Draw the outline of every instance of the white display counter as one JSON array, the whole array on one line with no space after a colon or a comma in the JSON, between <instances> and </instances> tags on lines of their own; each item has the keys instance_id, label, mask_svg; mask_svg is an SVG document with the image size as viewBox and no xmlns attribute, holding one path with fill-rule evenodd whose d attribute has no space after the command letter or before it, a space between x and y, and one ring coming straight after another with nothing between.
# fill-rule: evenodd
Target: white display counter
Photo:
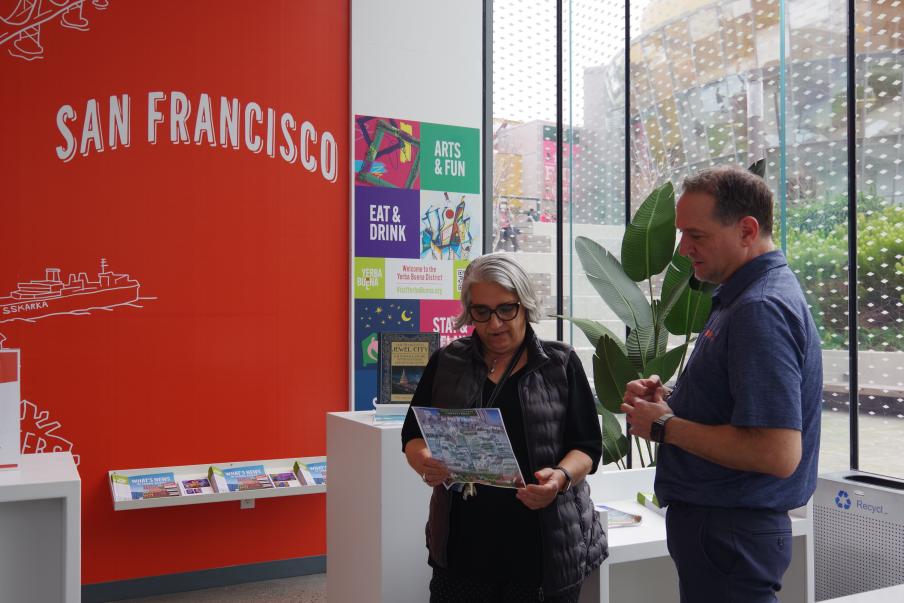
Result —
<instances>
[{"instance_id":1,"label":"white display counter","mask_svg":"<svg viewBox=\"0 0 904 603\"><path fill-rule=\"evenodd\" d=\"M841 597L824 601L823 603L899 603L904 600L904 584L894 586L876 590Z\"/></svg>"},{"instance_id":2,"label":"white display counter","mask_svg":"<svg viewBox=\"0 0 904 603\"><path fill-rule=\"evenodd\" d=\"M422 482L407 464L401 448L401 423L373 424L373 411L329 413L327 417L327 455L329 466L327 497L327 598L332 603L384 602L389 603L423 603L427 598L431 570L428 565L424 531L432 489Z\"/></svg>"},{"instance_id":3,"label":"white display counter","mask_svg":"<svg viewBox=\"0 0 904 603\"><path fill-rule=\"evenodd\" d=\"M0 472L0 600L21 603L77 602L81 600L80 547L80 479L71 452L21 455L19 470Z\"/></svg>"},{"instance_id":4,"label":"white display counter","mask_svg":"<svg viewBox=\"0 0 904 603\"><path fill-rule=\"evenodd\" d=\"M373 411L330 413L327 418L327 453L330 469L327 497L327 591L329 603L356 603L360 601L395 603L426 601L430 575L424 533L431 491L408 466L401 450L401 424L373 424ZM640 526L608 529L610 555L604 565L586 579L580 602L667 603L679 601L677 576L666 546L664 517L636 503L636 492L652 490L653 469L598 473L588 478L594 501L644 516ZM792 512L793 556L779 599L784 603L810 603L814 602L812 520L809 506Z\"/></svg>"},{"instance_id":5,"label":"white display counter","mask_svg":"<svg viewBox=\"0 0 904 603\"><path fill-rule=\"evenodd\" d=\"M599 472L587 478L594 502L643 516L639 526L614 528L607 531L610 556L599 570L593 573L585 582L580 599L581 603L637 602L678 603L679 598L677 573L667 550L664 516L637 503L636 496L638 491L652 492L655 468L624 471ZM809 505L791 512L793 544L793 559L783 579L783 587L778 596L781 603L813 603L815 594L814 583L812 509Z\"/></svg>"}]
</instances>

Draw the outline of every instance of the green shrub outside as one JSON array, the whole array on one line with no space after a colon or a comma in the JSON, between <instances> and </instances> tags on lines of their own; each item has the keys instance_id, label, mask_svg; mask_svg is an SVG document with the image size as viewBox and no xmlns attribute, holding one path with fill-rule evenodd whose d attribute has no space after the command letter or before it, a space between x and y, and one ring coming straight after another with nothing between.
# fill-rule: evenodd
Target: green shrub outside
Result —
<instances>
[{"instance_id":1,"label":"green shrub outside","mask_svg":"<svg viewBox=\"0 0 904 603\"><path fill-rule=\"evenodd\" d=\"M802 200L787 209L787 250L789 263L798 276L805 291L820 333L824 349L846 349L848 337L847 320L848 303L847 299L848 253L846 196L839 195L822 200ZM858 346L861 350L904 351L904 307L904 258L904 206L890 204L877 195L861 194L858 198L858 324L860 336Z\"/></svg>"}]
</instances>

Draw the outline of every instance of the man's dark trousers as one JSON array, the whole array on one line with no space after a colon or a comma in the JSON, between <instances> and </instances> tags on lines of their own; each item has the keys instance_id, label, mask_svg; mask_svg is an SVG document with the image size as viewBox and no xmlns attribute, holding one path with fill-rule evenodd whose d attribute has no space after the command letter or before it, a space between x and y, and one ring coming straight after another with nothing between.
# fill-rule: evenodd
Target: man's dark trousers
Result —
<instances>
[{"instance_id":1,"label":"man's dark trousers","mask_svg":"<svg viewBox=\"0 0 904 603\"><path fill-rule=\"evenodd\" d=\"M666 519L668 549L676 565L680 583L681 603L773 603L777 601L775 593L781 588L782 577L790 564L792 553L792 539L790 518L786 512L756 509L735 509L690 505L676 502L669 505Z\"/></svg>"}]
</instances>

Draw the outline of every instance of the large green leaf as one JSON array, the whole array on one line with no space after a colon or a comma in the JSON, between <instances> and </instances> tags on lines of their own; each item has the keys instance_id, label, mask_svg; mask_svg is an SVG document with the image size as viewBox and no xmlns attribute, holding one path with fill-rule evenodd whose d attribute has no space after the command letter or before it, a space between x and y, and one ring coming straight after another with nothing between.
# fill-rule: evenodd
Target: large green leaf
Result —
<instances>
[{"instance_id":1,"label":"large green leaf","mask_svg":"<svg viewBox=\"0 0 904 603\"><path fill-rule=\"evenodd\" d=\"M688 259L680 256L676 250L664 279L660 295L661 303L655 314L657 325L663 325L666 319L688 288L691 276L691 265ZM687 264L686 270L680 267L682 261Z\"/></svg>"},{"instance_id":2,"label":"large green leaf","mask_svg":"<svg viewBox=\"0 0 904 603\"><path fill-rule=\"evenodd\" d=\"M583 268L591 283L605 302L629 328L634 329L652 326L653 322L652 310L645 296L636 283L627 276L618 260L607 250L591 239L579 235L575 240L575 248Z\"/></svg>"},{"instance_id":3,"label":"large green leaf","mask_svg":"<svg viewBox=\"0 0 904 603\"><path fill-rule=\"evenodd\" d=\"M652 375L659 375L663 383L669 381L674 375L680 363L685 351L687 344L683 344L650 361L643 372L643 377L648 377Z\"/></svg>"},{"instance_id":4,"label":"large green leaf","mask_svg":"<svg viewBox=\"0 0 904 603\"><path fill-rule=\"evenodd\" d=\"M687 257L680 254L679 250L676 248L671 259L670 264L663 281L662 294L663 297L667 296L669 291L674 288L680 286L681 281L687 280L693 276L693 268L691 260Z\"/></svg>"},{"instance_id":5,"label":"large green leaf","mask_svg":"<svg viewBox=\"0 0 904 603\"><path fill-rule=\"evenodd\" d=\"M603 335L597 347L593 360L594 383L598 398L605 408L611 412L620 413L620 408L627 383L639 377L639 372L633 367L628 359L619 347L616 341L607 335Z\"/></svg>"},{"instance_id":6,"label":"large green leaf","mask_svg":"<svg viewBox=\"0 0 904 603\"><path fill-rule=\"evenodd\" d=\"M633 367L640 373L648 361L656 355L656 343L654 339L655 330L653 325L649 325L641 328L631 330L627 336L625 344L627 351L627 356Z\"/></svg>"},{"instance_id":7,"label":"large green leaf","mask_svg":"<svg viewBox=\"0 0 904 603\"><path fill-rule=\"evenodd\" d=\"M615 333L600 323L587 319L583 319L562 315L556 315L556 316L569 321L579 327L588 339L593 347L596 348L602 335L605 334L612 338L619 346L626 355L627 351L624 345Z\"/></svg>"},{"instance_id":8,"label":"large green leaf","mask_svg":"<svg viewBox=\"0 0 904 603\"><path fill-rule=\"evenodd\" d=\"M711 308L711 294L713 287L706 284L701 283L692 277L692 264L690 260L676 252L665 278L662 293L663 297L669 296L684 281L684 291L674 304L665 319L665 325L668 331L673 334L686 336L692 333L700 332L709 316Z\"/></svg>"},{"instance_id":9,"label":"large green leaf","mask_svg":"<svg viewBox=\"0 0 904 603\"><path fill-rule=\"evenodd\" d=\"M628 453L628 441L622 430L620 423L613 413L602 406L597 406L598 412L602 419L602 439L603 449L602 462L604 465L621 460Z\"/></svg>"},{"instance_id":10,"label":"large green leaf","mask_svg":"<svg viewBox=\"0 0 904 603\"><path fill-rule=\"evenodd\" d=\"M651 193L638 209L627 228L622 241L621 258L625 273L635 282L640 282L660 273L666 268L674 251L676 234L675 221L675 202L674 191L671 182L667 182Z\"/></svg>"}]
</instances>

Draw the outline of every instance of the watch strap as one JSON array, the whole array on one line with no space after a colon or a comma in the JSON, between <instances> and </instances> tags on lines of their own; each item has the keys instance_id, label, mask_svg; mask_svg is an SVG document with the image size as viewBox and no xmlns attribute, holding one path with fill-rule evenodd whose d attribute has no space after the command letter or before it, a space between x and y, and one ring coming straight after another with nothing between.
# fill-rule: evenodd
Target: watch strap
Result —
<instances>
[{"instance_id":1,"label":"watch strap","mask_svg":"<svg viewBox=\"0 0 904 603\"><path fill-rule=\"evenodd\" d=\"M566 483L564 489L560 490L557 494L562 494L567 491L571 489L573 482L570 472L561 466L557 465L551 469L561 471L564 475L566 479Z\"/></svg>"},{"instance_id":2,"label":"watch strap","mask_svg":"<svg viewBox=\"0 0 904 603\"><path fill-rule=\"evenodd\" d=\"M653 422L651 426L650 437L651 441L661 444L664 443L666 426L667 422L676 416L672 413L665 413Z\"/></svg>"}]
</instances>

